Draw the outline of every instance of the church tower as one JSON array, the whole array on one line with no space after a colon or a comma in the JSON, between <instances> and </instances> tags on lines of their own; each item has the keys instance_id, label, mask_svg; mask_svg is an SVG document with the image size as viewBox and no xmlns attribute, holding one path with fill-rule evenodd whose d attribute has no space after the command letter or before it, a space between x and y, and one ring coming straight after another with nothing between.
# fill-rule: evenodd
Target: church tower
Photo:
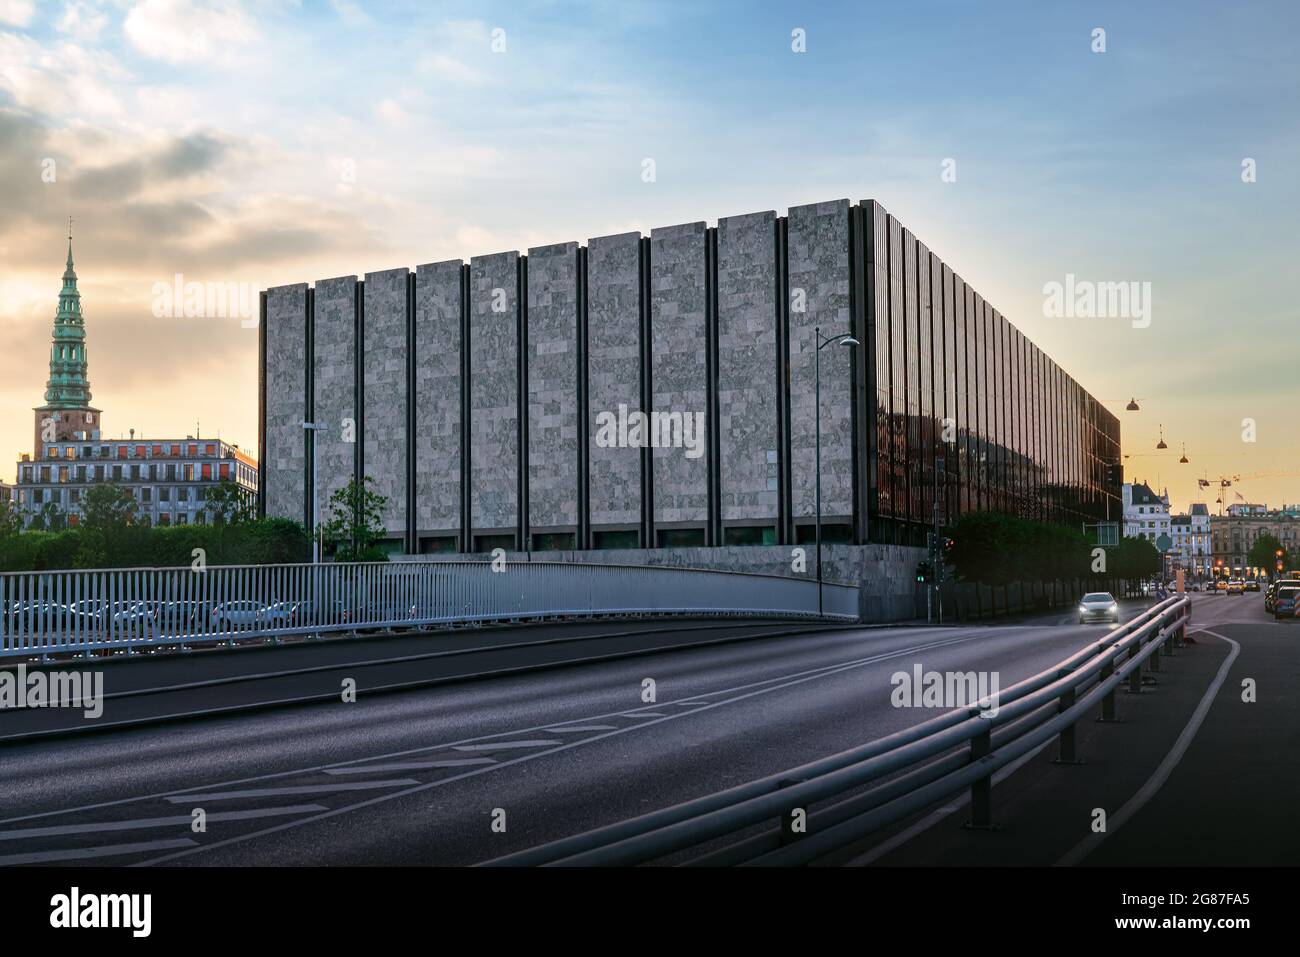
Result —
<instances>
[{"instance_id":1,"label":"church tower","mask_svg":"<svg viewBox=\"0 0 1300 957\"><path fill-rule=\"evenodd\" d=\"M100 434L100 410L90 405L91 394L87 377L87 360L84 323L73 258L70 219L67 258L53 329L50 359L50 373L45 394L45 405L35 409L34 458L44 458L43 443L75 440L98 439Z\"/></svg>"}]
</instances>

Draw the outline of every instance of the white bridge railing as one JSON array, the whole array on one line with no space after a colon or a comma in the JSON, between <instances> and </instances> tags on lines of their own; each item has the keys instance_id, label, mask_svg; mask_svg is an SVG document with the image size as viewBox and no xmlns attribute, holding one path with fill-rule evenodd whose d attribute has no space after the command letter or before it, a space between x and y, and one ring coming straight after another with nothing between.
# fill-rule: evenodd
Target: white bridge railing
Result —
<instances>
[{"instance_id":1,"label":"white bridge railing","mask_svg":"<svg viewBox=\"0 0 1300 957\"><path fill-rule=\"evenodd\" d=\"M227 642L244 639L554 617L664 614L722 616L799 616L854 620L858 614L858 587L811 580L698 569L540 562L510 563L498 571L487 561L394 562L390 563L344 563L23 572L0 574L0 658Z\"/></svg>"}]
</instances>

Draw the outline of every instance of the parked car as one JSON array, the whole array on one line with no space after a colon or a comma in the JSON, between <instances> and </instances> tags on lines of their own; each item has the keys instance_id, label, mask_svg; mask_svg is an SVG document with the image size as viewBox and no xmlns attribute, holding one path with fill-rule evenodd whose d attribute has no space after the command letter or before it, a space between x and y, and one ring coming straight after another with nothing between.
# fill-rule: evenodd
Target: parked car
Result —
<instances>
[{"instance_id":1,"label":"parked car","mask_svg":"<svg viewBox=\"0 0 1300 957\"><path fill-rule=\"evenodd\" d=\"M1277 589L1273 604L1273 613L1276 620L1294 617L1297 609L1297 596L1300 596L1300 586L1288 586Z\"/></svg>"},{"instance_id":2,"label":"parked car","mask_svg":"<svg viewBox=\"0 0 1300 957\"><path fill-rule=\"evenodd\" d=\"M1090 621L1098 621L1119 623L1118 602L1109 592L1086 593L1080 601L1078 609L1078 621L1080 625Z\"/></svg>"},{"instance_id":3,"label":"parked car","mask_svg":"<svg viewBox=\"0 0 1300 957\"><path fill-rule=\"evenodd\" d=\"M1264 602L1266 614L1274 612L1277 592L1279 589L1289 587L1296 588L1300 588L1300 579L1288 578L1290 579L1283 579L1270 583L1264 593Z\"/></svg>"},{"instance_id":4,"label":"parked car","mask_svg":"<svg viewBox=\"0 0 1300 957\"><path fill-rule=\"evenodd\" d=\"M273 603L263 609L262 622L269 627L294 627L310 609L310 603L298 601L283 601Z\"/></svg>"},{"instance_id":5,"label":"parked car","mask_svg":"<svg viewBox=\"0 0 1300 957\"><path fill-rule=\"evenodd\" d=\"M72 633L86 634L97 631L101 625L101 617L97 614L72 605L42 600L13 602L8 609L9 620L5 629L17 633L30 633L52 635Z\"/></svg>"},{"instance_id":6,"label":"parked car","mask_svg":"<svg viewBox=\"0 0 1300 957\"><path fill-rule=\"evenodd\" d=\"M173 600L156 603L156 617L162 630L169 632L190 632L200 629L208 614L205 602L190 600Z\"/></svg>"},{"instance_id":7,"label":"parked car","mask_svg":"<svg viewBox=\"0 0 1300 957\"><path fill-rule=\"evenodd\" d=\"M142 601L117 601L106 607L106 612L114 626L120 629L143 629L151 627L155 624L157 616L156 607L153 603Z\"/></svg>"},{"instance_id":8,"label":"parked car","mask_svg":"<svg viewBox=\"0 0 1300 957\"><path fill-rule=\"evenodd\" d=\"M261 602L250 600L242 600L222 603L213 608L210 615L210 623L215 630L249 629L261 626L266 608Z\"/></svg>"}]
</instances>

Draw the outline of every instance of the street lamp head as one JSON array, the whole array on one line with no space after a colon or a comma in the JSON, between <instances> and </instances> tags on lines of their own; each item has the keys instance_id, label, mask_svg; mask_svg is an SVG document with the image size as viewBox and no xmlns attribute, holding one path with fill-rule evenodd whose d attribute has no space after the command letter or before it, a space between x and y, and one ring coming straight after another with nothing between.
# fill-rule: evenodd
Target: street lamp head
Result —
<instances>
[{"instance_id":1,"label":"street lamp head","mask_svg":"<svg viewBox=\"0 0 1300 957\"><path fill-rule=\"evenodd\" d=\"M1140 410L1135 398L1132 398L1126 407L1126 411L1140 411Z\"/></svg>"},{"instance_id":2,"label":"street lamp head","mask_svg":"<svg viewBox=\"0 0 1300 957\"><path fill-rule=\"evenodd\" d=\"M855 347L861 344L858 340L850 335L844 335L839 340L839 344L845 346Z\"/></svg>"}]
</instances>

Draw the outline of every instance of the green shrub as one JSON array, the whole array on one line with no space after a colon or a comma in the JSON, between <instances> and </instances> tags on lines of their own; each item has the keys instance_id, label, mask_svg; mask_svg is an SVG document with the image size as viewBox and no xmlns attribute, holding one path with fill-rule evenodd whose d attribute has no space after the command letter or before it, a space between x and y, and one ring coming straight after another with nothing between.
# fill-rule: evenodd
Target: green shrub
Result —
<instances>
[{"instance_id":1,"label":"green shrub","mask_svg":"<svg viewBox=\"0 0 1300 957\"><path fill-rule=\"evenodd\" d=\"M284 519L264 519L225 525L148 526L136 524L112 529L76 527L57 532L27 531L0 537L0 571L149 567L184 567L194 562L194 549L204 549L207 564L268 564L310 561L310 540L302 524Z\"/></svg>"}]
</instances>

